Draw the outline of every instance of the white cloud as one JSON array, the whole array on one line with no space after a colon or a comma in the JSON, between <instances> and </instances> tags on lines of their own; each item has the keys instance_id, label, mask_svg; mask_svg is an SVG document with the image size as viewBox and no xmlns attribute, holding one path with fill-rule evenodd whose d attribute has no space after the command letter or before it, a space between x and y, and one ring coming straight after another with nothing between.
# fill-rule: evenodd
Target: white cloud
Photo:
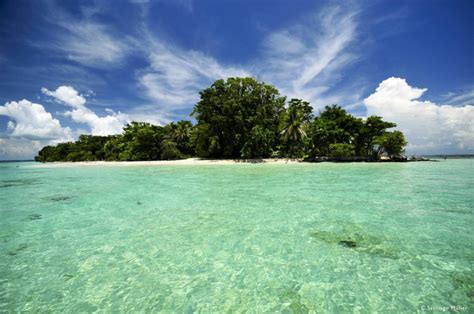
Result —
<instances>
[{"instance_id":1,"label":"white cloud","mask_svg":"<svg viewBox=\"0 0 474 314\"><path fill-rule=\"evenodd\" d=\"M80 6L82 17L78 18L64 10L59 6L53 3L47 3L48 15L44 17L55 26L54 35L51 40L37 42L32 44L43 49L52 49L66 58L86 66L98 68L108 68L112 66L120 65L131 52L131 39L120 33L113 32L113 28L109 27L105 24L96 22L93 18L99 13L106 12L107 9L103 3L95 3L90 6Z\"/></svg>"},{"instance_id":2,"label":"white cloud","mask_svg":"<svg viewBox=\"0 0 474 314\"><path fill-rule=\"evenodd\" d=\"M85 21L74 23L66 23L62 24L66 31L60 39L60 43L56 48L64 51L68 58L85 65L97 67L102 67L119 63L126 57L129 51L127 44L119 40L108 33L106 27L100 24Z\"/></svg>"},{"instance_id":3,"label":"white cloud","mask_svg":"<svg viewBox=\"0 0 474 314\"><path fill-rule=\"evenodd\" d=\"M7 132L0 140L0 159L9 160L23 159L27 158L31 159L38 151L43 146L72 140L73 136L70 128L61 126L60 122L56 119L40 104L33 103L27 100L22 100L18 102L11 101L0 107L0 115L8 116L11 120L7 124Z\"/></svg>"},{"instance_id":4,"label":"white cloud","mask_svg":"<svg viewBox=\"0 0 474 314\"><path fill-rule=\"evenodd\" d=\"M406 134L409 144L407 152L422 154L451 153L459 153L474 152L474 106L469 105L465 106L439 105L429 101L418 100L428 90L410 86L405 79L390 77L379 84L375 92L364 100L368 115L378 115L389 121L397 123L397 128Z\"/></svg>"},{"instance_id":5,"label":"white cloud","mask_svg":"<svg viewBox=\"0 0 474 314\"><path fill-rule=\"evenodd\" d=\"M41 90L43 94L53 97L59 101L76 108L82 107L86 103L86 99L76 91L73 87L69 86L60 86L54 91L50 91L43 87Z\"/></svg>"},{"instance_id":6,"label":"white cloud","mask_svg":"<svg viewBox=\"0 0 474 314\"><path fill-rule=\"evenodd\" d=\"M198 91L219 78L238 75L245 76L249 73L234 68L222 66L214 59L196 51L185 51L171 46L169 42L154 38L148 28L140 23L135 36L119 36L113 33L113 29L92 19L95 14L103 9L96 6L83 8L84 18L77 19L59 8L52 6L49 20L62 30L56 37L57 42L51 47L69 59L90 67L102 68L118 65L128 56L132 54L136 57L145 58L149 66L138 71L137 78L138 85L142 89L144 98L154 103L155 108L149 112L161 111L166 115L184 108L191 108L199 98ZM146 104L139 108L133 108L129 114L133 115L136 111L140 116L150 104ZM49 95L68 104L71 95L59 95ZM178 4L192 10L192 1L180 1ZM149 7L148 1L132 1L142 6ZM80 104L81 99L75 99ZM62 92L67 93L66 87ZM74 117L79 118L77 112Z\"/></svg>"},{"instance_id":7,"label":"white cloud","mask_svg":"<svg viewBox=\"0 0 474 314\"><path fill-rule=\"evenodd\" d=\"M360 58L349 49L356 36L358 9L350 5L343 6L329 6L316 15L311 15L300 23L279 31L268 34L263 44L264 51L262 55L254 60L253 64L244 66L223 64L216 59L199 51L179 49L168 40L154 37L149 27L139 22L134 37L120 37L110 28L93 20L93 16L103 8L87 8L87 12L92 10L93 14L84 14L83 19L78 19L57 8L53 8L50 20L62 29L53 48L62 53L68 58L90 67L106 67L118 64L130 55L146 58L149 64L147 68L137 71L137 82L148 102L139 108L133 108L128 114L133 115L135 111L143 113L153 103L155 108L150 113L160 111L162 115L173 116L177 111L190 110L199 98L198 92L218 79L236 76L254 76L276 86L285 95L307 99L316 107L336 103L351 105L360 104L362 89L359 82L354 82L349 86L336 86L343 78L341 70ZM192 9L192 2L187 0L178 3ZM139 1L140 5L149 6L148 2L143 3Z\"/></svg>"},{"instance_id":8,"label":"white cloud","mask_svg":"<svg viewBox=\"0 0 474 314\"><path fill-rule=\"evenodd\" d=\"M472 87L463 90L459 92L451 92L446 94L443 98L443 102L447 104L460 105L474 105L474 86L470 86Z\"/></svg>"},{"instance_id":9,"label":"white cloud","mask_svg":"<svg viewBox=\"0 0 474 314\"><path fill-rule=\"evenodd\" d=\"M68 128L63 128L58 120L53 118L51 114L45 110L43 106L24 99L18 102L14 101L8 102L3 106L0 106L0 115L4 115L11 118L7 125L8 136L22 138L37 140L60 140L64 141L72 139L71 130Z\"/></svg>"},{"instance_id":10,"label":"white cloud","mask_svg":"<svg viewBox=\"0 0 474 314\"><path fill-rule=\"evenodd\" d=\"M263 43L264 53L250 65L225 65L208 55L192 50L184 50L174 47L167 41L154 37L145 26L140 35L143 49L142 53L146 55L150 64L148 68L139 72L137 79L145 97L153 101L154 105L147 105L133 109L142 112L148 111L153 114L159 111L162 117L171 116L177 111L192 108L199 99L199 91L213 83L216 79L238 76L254 76L276 86L285 96L308 99L315 108L334 103L354 106L362 106L361 101L364 90L360 81L354 81L348 86L337 86L338 90L334 93L334 88L342 78L341 70L360 58L349 49L356 36L358 10L353 7L344 8L337 6L331 6L301 23L279 31L268 34Z\"/></svg>"},{"instance_id":11,"label":"white cloud","mask_svg":"<svg viewBox=\"0 0 474 314\"><path fill-rule=\"evenodd\" d=\"M0 160L17 160L32 159L42 147L48 144L48 142L36 140L30 140L22 138L0 138Z\"/></svg>"},{"instance_id":12,"label":"white cloud","mask_svg":"<svg viewBox=\"0 0 474 314\"><path fill-rule=\"evenodd\" d=\"M293 97L303 98L315 103L325 105L339 102L343 99L351 104L361 101L361 93L354 93L352 88L341 90L336 94L330 95L326 93L341 79L340 70L358 59L356 55L349 52L348 48L356 36L356 17L358 11L352 8L346 10L334 5L311 17L308 21L268 35L264 41L264 54L254 62L252 67L226 65L219 63L216 59L197 51L183 51L153 37L146 29L143 33L143 37L147 43L147 52L150 65L147 70L140 72L138 80L147 97L156 102L156 106L168 113L185 108L191 108L199 99L198 91L208 86L217 79L235 76L257 76L279 88L283 94Z\"/></svg>"},{"instance_id":13,"label":"white cloud","mask_svg":"<svg viewBox=\"0 0 474 314\"><path fill-rule=\"evenodd\" d=\"M269 34L264 43L265 58L256 67L264 80L274 84L290 97L303 98L310 101L315 106L337 103L341 100L348 101L347 98L354 102L361 96L352 94L348 91L341 90L331 96L329 93L342 78L341 70L358 59L357 55L348 51L357 34L357 18L358 10L354 8L344 8L337 6L330 6L310 18L303 23L294 25L286 29Z\"/></svg>"},{"instance_id":14,"label":"white cloud","mask_svg":"<svg viewBox=\"0 0 474 314\"><path fill-rule=\"evenodd\" d=\"M200 52L190 50L186 51L170 47L146 34L149 49L147 52L150 64L149 68L141 72L138 79L140 85L144 90L147 97L157 102L157 106L161 108L167 108L167 111L172 111L184 108L191 108L199 98L199 91L218 79L236 76L249 76L250 74L242 68L222 65L213 58L206 55Z\"/></svg>"},{"instance_id":15,"label":"white cloud","mask_svg":"<svg viewBox=\"0 0 474 314\"><path fill-rule=\"evenodd\" d=\"M122 132L123 127L129 120L128 116L119 112L119 113L109 110L109 115L102 117L100 117L94 112L85 106L86 99L81 95L71 86L60 86L55 91L51 91L46 88L42 88L41 91L46 95L53 97L58 101L67 105L73 108L73 110L64 112L64 115L71 118L74 122L85 123L89 125L91 129L91 133L94 135L105 135L118 134Z\"/></svg>"}]
</instances>

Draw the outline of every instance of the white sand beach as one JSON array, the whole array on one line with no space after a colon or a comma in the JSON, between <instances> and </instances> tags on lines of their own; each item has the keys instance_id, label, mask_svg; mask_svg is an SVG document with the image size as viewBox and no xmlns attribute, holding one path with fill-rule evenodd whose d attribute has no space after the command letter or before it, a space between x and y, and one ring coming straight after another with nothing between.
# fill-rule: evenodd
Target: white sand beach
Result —
<instances>
[{"instance_id":1,"label":"white sand beach","mask_svg":"<svg viewBox=\"0 0 474 314\"><path fill-rule=\"evenodd\" d=\"M120 167L135 166L161 166L182 165L186 166L201 165L222 165L241 164L245 163L252 164L288 164L305 163L300 159L273 158L263 159L211 159L189 158L188 159L172 160L139 161L100 161L78 162L57 162L39 163L33 166L36 167L74 167L83 166L87 167L102 166L116 166Z\"/></svg>"}]
</instances>

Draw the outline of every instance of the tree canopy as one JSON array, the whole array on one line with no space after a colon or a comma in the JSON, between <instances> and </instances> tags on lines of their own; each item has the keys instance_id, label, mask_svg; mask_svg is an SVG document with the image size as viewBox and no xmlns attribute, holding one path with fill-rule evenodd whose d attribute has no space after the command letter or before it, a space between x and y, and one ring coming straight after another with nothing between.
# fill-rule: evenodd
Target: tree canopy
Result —
<instances>
[{"instance_id":1,"label":"tree canopy","mask_svg":"<svg viewBox=\"0 0 474 314\"><path fill-rule=\"evenodd\" d=\"M286 110L284 111L280 120L280 129L281 139L280 152L282 156L293 157L303 157L303 154L307 152L306 148L308 143L309 126L313 117L312 113L313 109L308 102L298 99L291 99Z\"/></svg>"},{"instance_id":2,"label":"tree canopy","mask_svg":"<svg viewBox=\"0 0 474 314\"><path fill-rule=\"evenodd\" d=\"M284 111L285 97L280 96L278 90L272 86L257 81L253 78L230 78L226 80L218 80L210 87L200 92L200 100L195 107L192 114L197 120L195 135L195 146L197 154L204 157L245 158L270 156L276 144L279 124L282 112Z\"/></svg>"},{"instance_id":3,"label":"tree canopy","mask_svg":"<svg viewBox=\"0 0 474 314\"><path fill-rule=\"evenodd\" d=\"M209 87L200 92L200 99L191 114L196 120L196 124L183 120L159 126L143 122L131 122L124 127L122 134L106 136L80 135L78 141L43 147L34 159L41 162L62 161L94 161L99 160L118 161L163 160L186 158L194 156L209 158L251 158L278 157L299 158L332 157L336 158L357 156L376 159L383 154L390 156L397 156L403 153L407 143L402 131L387 131L397 125L376 116L370 116L365 119L354 117L341 107L336 105L326 106L317 116L313 115L313 107L306 101L294 98L288 101L275 87L258 81L253 78L230 78L226 80L218 80Z\"/></svg>"},{"instance_id":4,"label":"tree canopy","mask_svg":"<svg viewBox=\"0 0 474 314\"><path fill-rule=\"evenodd\" d=\"M81 135L76 142L61 143L56 146L47 146L42 149L35 158L35 160L44 162L57 161L94 161L98 160L117 161L165 160L185 158L193 155L191 148L189 133L187 127L191 128L191 122L187 121L180 121L163 127L141 122L132 122L124 127L123 133L119 135L103 136ZM186 128L186 132L181 129ZM187 134L178 134L178 132ZM180 126L178 129L176 125Z\"/></svg>"}]
</instances>

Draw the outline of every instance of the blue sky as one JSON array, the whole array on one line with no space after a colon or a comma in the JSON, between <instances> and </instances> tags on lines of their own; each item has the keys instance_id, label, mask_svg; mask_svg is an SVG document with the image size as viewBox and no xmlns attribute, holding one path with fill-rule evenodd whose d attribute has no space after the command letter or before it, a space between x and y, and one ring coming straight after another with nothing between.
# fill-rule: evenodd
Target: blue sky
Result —
<instances>
[{"instance_id":1,"label":"blue sky","mask_svg":"<svg viewBox=\"0 0 474 314\"><path fill-rule=\"evenodd\" d=\"M405 132L410 143L407 153L474 153L474 2L457 0L365 1L249 1L195 1L191 0L161 1L5 1L0 2L0 159L30 158L42 146L76 138L80 133L111 134L118 132L125 123L133 120L164 124L172 120L187 119L199 96L198 91L210 85L214 80L231 76L253 76L277 87L283 95L307 99L317 111L325 106L336 103L359 117L376 114L398 123L398 128Z\"/></svg>"}]
</instances>

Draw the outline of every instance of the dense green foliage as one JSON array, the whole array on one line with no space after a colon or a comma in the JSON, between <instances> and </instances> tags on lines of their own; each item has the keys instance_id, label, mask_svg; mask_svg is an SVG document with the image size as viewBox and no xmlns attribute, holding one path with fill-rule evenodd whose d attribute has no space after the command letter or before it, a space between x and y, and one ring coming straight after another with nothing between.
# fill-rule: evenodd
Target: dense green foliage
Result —
<instances>
[{"instance_id":1,"label":"dense green foliage","mask_svg":"<svg viewBox=\"0 0 474 314\"><path fill-rule=\"evenodd\" d=\"M288 104L288 108L282 114L280 125L281 143L279 151L281 156L290 157L303 157L309 142L308 135L310 124L313 117L312 113L313 109L308 103L299 99L291 99Z\"/></svg>"},{"instance_id":2,"label":"dense green foliage","mask_svg":"<svg viewBox=\"0 0 474 314\"><path fill-rule=\"evenodd\" d=\"M132 122L125 126L122 134L109 136L81 135L77 141L44 147L34 159L41 162L62 161L94 161L99 160L118 161L165 160L185 158L193 156L212 158L253 158L276 157L301 158L330 157L362 157L376 159L381 155L396 156L402 154L407 143L401 131L386 131L397 124L384 121L381 117L371 116L365 119L354 117L337 105L327 106L315 117L309 103L300 99L292 99L286 103L286 97L281 96L276 88L251 78L230 78L226 80L218 80L208 88L200 92L200 100L193 109L192 116L198 121L194 127L190 121L180 121L161 126L140 122Z\"/></svg>"},{"instance_id":3,"label":"dense green foliage","mask_svg":"<svg viewBox=\"0 0 474 314\"><path fill-rule=\"evenodd\" d=\"M408 144L402 132L398 131L394 131L392 132L386 132L375 138L374 143L378 148L377 150L378 154L384 153L390 156L397 156L404 152L404 147Z\"/></svg>"},{"instance_id":4,"label":"dense green foliage","mask_svg":"<svg viewBox=\"0 0 474 314\"><path fill-rule=\"evenodd\" d=\"M267 157L271 155L273 148L277 145L280 118L284 110L285 98L280 96L278 91L272 86L261 83L252 78L230 78L226 81L222 80L216 81L212 86L200 92L201 98L195 107L192 115L196 118L197 122L195 133L195 143L196 151L199 156L210 157L239 158Z\"/></svg>"},{"instance_id":5,"label":"dense green foliage","mask_svg":"<svg viewBox=\"0 0 474 314\"><path fill-rule=\"evenodd\" d=\"M334 144L330 144L329 148L330 156L331 157L350 157L354 156L355 152L355 148L354 145L346 143L336 143Z\"/></svg>"},{"instance_id":6,"label":"dense green foliage","mask_svg":"<svg viewBox=\"0 0 474 314\"><path fill-rule=\"evenodd\" d=\"M375 116L370 116L366 119L357 118L348 114L342 107L334 106L326 106L324 111L317 117L313 121L311 131L312 151L311 156L349 157L353 156L377 158L382 153L387 152L380 149L380 138L388 133L387 129L395 127L395 123L383 121L381 117ZM407 144L402 133L398 131L402 135L397 138L401 147L397 152L395 149L391 155L398 155L403 151L403 147Z\"/></svg>"},{"instance_id":7,"label":"dense green foliage","mask_svg":"<svg viewBox=\"0 0 474 314\"><path fill-rule=\"evenodd\" d=\"M38 161L44 162L57 161L95 161L97 160L120 161L158 160L162 159L166 160L183 158L188 157L193 155L190 142L191 123L188 121L180 121L176 123L171 123L163 127L145 123L133 122L125 126L123 134L119 135L103 136L81 135L78 141L58 144L57 146L47 146L42 149L35 158Z\"/></svg>"}]
</instances>

